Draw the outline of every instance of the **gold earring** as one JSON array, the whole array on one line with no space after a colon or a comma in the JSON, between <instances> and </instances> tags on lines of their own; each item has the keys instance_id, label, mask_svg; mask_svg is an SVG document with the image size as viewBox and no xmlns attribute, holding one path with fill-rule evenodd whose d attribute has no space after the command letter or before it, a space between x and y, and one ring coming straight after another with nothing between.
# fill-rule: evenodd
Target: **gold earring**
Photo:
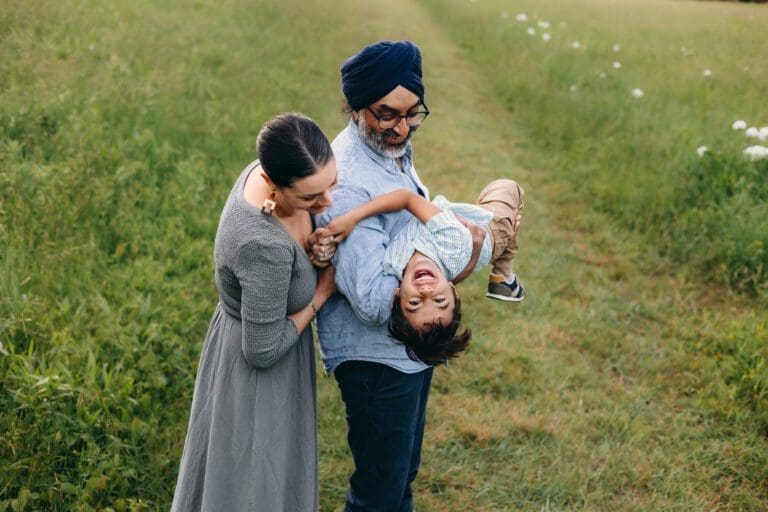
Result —
<instances>
[{"instance_id":1,"label":"gold earring","mask_svg":"<svg viewBox=\"0 0 768 512\"><path fill-rule=\"evenodd\" d=\"M276 192L273 188L268 199L265 199L260 211L266 215L271 216L276 206L275 198L276 196Z\"/></svg>"}]
</instances>

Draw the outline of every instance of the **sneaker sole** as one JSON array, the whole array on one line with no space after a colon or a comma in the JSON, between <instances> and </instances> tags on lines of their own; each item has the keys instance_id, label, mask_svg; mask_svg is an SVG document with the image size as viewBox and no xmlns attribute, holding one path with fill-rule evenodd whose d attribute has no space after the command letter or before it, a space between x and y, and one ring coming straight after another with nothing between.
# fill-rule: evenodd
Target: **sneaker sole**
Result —
<instances>
[{"instance_id":1,"label":"sneaker sole","mask_svg":"<svg viewBox=\"0 0 768 512\"><path fill-rule=\"evenodd\" d=\"M486 297L507 302L521 302L525 297L525 295L524 295L520 297L513 297L501 295L490 293L486 293Z\"/></svg>"}]
</instances>

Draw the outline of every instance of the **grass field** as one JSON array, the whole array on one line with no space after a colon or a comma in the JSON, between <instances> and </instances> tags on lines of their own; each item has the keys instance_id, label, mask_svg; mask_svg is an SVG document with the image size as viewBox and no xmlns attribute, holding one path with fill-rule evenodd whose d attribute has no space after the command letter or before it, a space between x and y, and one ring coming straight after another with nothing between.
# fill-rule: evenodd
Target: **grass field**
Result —
<instances>
[{"instance_id":1,"label":"grass field","mask_svg":"<svg viewBox=\"0 0 768 512\"><path fill-rule=\"evenodd\" d=\"M479 273L460 286L468 326L476 333L469 353L435 375L421 472L416 483L417 511L668 510L768 511L768 321L765 314L768 259L768 160L750 162L741 152L750 144L768 145L731 128L737 119L757 128L768 125L767 8L762 6L715 2L434 0L379 2L184 0L168 2L10 0L0 5L0 353L0 510L167 510L172 496L202 340L215 304L211 255L218 214L234 179L252 158L258 127L276 112L301 111L315 118L331 137L343 126L338 68L343 59L372 40L410 38L422 47L430 117L416 136L416 167L431 191L469 202L486 182L503 174L521 181L527 194L518 270L528 289L527 300L513 308L485 300ZM322 511L340 510L351 466L342 405L332 378L318 381Z\"/></svg>"}]
</instances>

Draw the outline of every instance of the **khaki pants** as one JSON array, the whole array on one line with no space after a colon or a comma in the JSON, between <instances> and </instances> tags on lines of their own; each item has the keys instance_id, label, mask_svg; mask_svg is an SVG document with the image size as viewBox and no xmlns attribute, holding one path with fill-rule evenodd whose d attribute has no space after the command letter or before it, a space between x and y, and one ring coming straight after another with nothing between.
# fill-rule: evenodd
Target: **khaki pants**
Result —
<instances>
[{"instance_id":1,"label":"khaki pants","mask_svg":"<svg viewBox=\"0 0 768 512\"><path fill-rule=\"evenodd\" d=\"M523 208L523 199L524 191L515 181L507 179L500 179L492 182L482 190L477 200L479 206L493 213L494 217L489 226L489 230L492 236L491 279L498 281L513 274L513 261L518 251L517 240L519 225L519 217Z\"/></svg>"}]
</instances>

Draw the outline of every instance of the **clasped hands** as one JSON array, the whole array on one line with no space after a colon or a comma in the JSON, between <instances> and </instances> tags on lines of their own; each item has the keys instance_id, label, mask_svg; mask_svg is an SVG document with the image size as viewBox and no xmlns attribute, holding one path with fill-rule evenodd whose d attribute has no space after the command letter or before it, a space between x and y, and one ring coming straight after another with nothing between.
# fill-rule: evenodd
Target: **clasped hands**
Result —
<instances>
[{"instance_id":1,"label":"clasped hands","mask_svg":"<svg viewBox=\"0 0 768 512\"><path fill-rule=\"evenodd\" d=\"M325 228L318 228L309 236L308 244L310 248L309 255L310 260L313 265L318 268L325 268L329 266L338 246L339 240Z\"/></svg>"}]
</instances>

